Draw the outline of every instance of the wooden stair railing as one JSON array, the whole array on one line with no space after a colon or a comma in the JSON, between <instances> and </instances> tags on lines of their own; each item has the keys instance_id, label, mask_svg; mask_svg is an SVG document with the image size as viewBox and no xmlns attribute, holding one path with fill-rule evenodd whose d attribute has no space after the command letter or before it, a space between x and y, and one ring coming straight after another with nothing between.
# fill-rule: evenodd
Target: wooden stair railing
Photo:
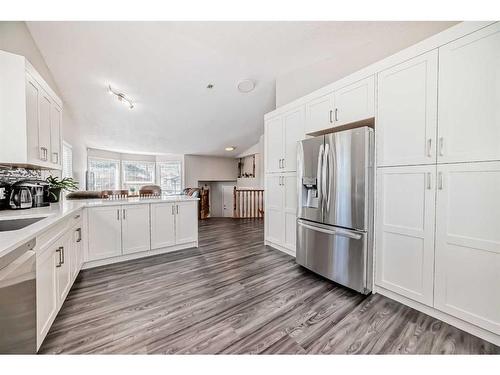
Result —
<instances>
[{"instance_id":1,"label":"wooden stair railing","mask_svg":"<svg viewBox=\"0 0 500 375\"><path fill-rule=\"evenodd\" d=\"M234 188L233 199L234 204L233 217L236 218L264 218L264 190L260 189L237 189L236 187Z\"/></svg>"}]
</instances>

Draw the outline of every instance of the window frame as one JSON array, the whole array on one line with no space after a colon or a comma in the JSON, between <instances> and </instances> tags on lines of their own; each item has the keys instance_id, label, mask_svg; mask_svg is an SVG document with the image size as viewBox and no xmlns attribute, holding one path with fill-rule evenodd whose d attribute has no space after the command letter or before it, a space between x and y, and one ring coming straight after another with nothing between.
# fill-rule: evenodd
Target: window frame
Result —
<instances>
[{"instance_id":1,"label":"window frame","mask_svg":"<svg viewBox=\"0 0 500 375\"><path fill-rule=\"evenodd\" d=\"M170 193L168 194L181 194L184 188L184 161L180 158L173 158L171 159L167 159L159 161L156 161L157 177L156 183L162 190L162 194L165 194L166 192L167 191L162 188L161 179L161 166L162 164L173 163L178 163L180 171L179 175L180 183L180 187L178 192Z\"/></svg>"},{"instance_id":2,"label":"window frame","mask_svg":"<svg viewBox=\"0 0 500 375\"><path fill-rule=\"evenodd\" d=\"M62 157L61 170L61 174L62 178L69 177L74 178L73 157L73 148L71 144L63 140L62 145ZM66 175L64 165L65 167L65 152L68 148L69 149L71 157L71 171L70 175Z\"/></svg>"},{"instance_id":3,"label":"window frame","mask_svg":"<svg viewBox=\"0 0 500 375\"><path fill-rule=\"evenodd\" d=\"M121 160L119 159L111 158L88 156L87 159L87 170L90 174L93 171L90 171L90 166L91 160L98 160L111 162L115 162L118 164L118 168L117 187L113 189L103 189L106 190L117 190L121 189ZM94 184L93 189L96 190L102 191L103 190L96 189L95 182L95 178L94 180Z\"/></svg>"}]
</instances>

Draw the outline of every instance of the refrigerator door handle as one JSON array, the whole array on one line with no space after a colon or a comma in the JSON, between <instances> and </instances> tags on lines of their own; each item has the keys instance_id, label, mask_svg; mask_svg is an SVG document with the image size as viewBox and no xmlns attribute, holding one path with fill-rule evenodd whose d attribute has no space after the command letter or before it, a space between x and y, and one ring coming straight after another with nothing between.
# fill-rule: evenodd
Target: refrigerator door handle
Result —
<instances>
[{"instance_id":1,"label":"refrigerator door handle","mask_svg":"<svg viewBox=\"0 0 500 375\"><path fill-rule=\"evenodd\" d=\"M323 200L327 203L326 208L327 209L328 209L328 205L330 193L328 190L327 182L328 183L327 177L328 167L328 163L329 157L328 159L329 151L329 145L330 144L326 143L324 148L324 152L322 164L322 173L321 171L322 179L322 190L324 198Z\"/></svg>"},{"instance_id":2,"label":"refrigerator door handle","mask_svg":"<svg viewBox=\"0 0 500 375\"><path fill-rule=\"evenodd\" d=\"M346 237L358 240L362 238L362 235L354 233L350 231L337 229L328 229L323 227L312 225L307 224L303 222L300 218L297 222L299 226L316 231L327 234Z\"/></svg>"},{"instance_id":3,"label":"refrigerator door handle","mask_svg":"<svg viewBox=\"0 0 500 375\"><path fill-rule=\"evenodd\" d=\"M324 149L324 145L322 144L319 149L318 155L317 172L317 186L318 194L319 208L322 213L323 209L323 205L322 202L323 200L323 196L322 198L323 192L322 188L323 180L322 173L323 165Z\"/></svg>"}]
</instances>

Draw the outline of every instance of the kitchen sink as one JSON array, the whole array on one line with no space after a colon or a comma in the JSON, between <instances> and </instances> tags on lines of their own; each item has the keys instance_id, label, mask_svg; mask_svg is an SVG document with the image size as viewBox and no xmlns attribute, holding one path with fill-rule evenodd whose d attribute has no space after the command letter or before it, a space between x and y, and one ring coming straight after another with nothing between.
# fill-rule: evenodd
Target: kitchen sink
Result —
<instances>
[{"instance_id":1,"label":"kitchen sink","mask_svg":"<svg viewBox=\"0 0 500 375\"><path fill-rule=\"evenodd\" d=\"M11 231L19 230L46 218L47 217L37 217L35 218L25 218L6 220L0 220L0 232Z\"/></svg>"}]
</instances>

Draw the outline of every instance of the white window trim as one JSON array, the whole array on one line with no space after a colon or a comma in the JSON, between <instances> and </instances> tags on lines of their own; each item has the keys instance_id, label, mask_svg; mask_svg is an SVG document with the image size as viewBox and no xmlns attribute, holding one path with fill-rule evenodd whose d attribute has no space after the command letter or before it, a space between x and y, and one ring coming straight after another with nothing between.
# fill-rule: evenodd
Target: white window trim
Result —
<instances>
[{"instance_id":1,"label":"white window trim","mask_svg":"<svg viewBox=\"0 0 500 375\"><path fill-rule=\"evenodd\" d=\"M130 184L130 185L134 184L137 185L137 184L141 185L151 184L155 184L157 180L157 162L155 161L137 160L122 160L124 159L120 160L120 180L121 188L123 189L125 184ZM123 163L139 163L152 164L153 166L153 177L152 181L148 182L142 181L127 181L127 183L124 179L123 167Z\"/></svg>"},{"instance_id":2,"label":"white window trim","mask_svg":"<svg viewBox=\"0 0 500 375\"><path fill-rule=\"evenodd\" d=\"M184 158L172 158L168 159L164 159L159 161L156 161L156 177L155 184L159 186L161 186L161 181L159 168L159 164L163 163L174 162L180 162L181 170L180 176L181 180L180 193L181 191L181 194L185 187L185 175L184 162Z\"/></svg>"}]
</instances>

